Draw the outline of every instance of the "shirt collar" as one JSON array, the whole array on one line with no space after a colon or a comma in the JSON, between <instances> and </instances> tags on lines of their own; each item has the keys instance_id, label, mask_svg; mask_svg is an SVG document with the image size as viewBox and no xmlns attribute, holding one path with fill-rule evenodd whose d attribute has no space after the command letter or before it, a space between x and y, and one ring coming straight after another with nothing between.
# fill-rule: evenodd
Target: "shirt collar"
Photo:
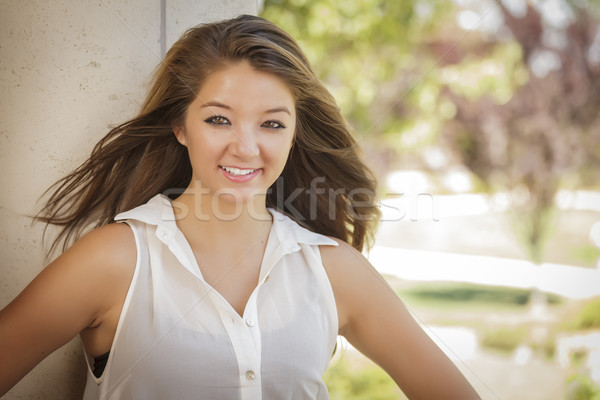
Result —
<instances>
[{"instance_id":1,"label":"shirt collar","mask_svg":"<svg viewBox=\"0 0 600 400\"><path fill-rule=\"evenodd\" d=\"M286 215L275 209L268 208L268 211L273 215L273 228L280 242L284 247L291 248L296 247L300 244L315 245L332 245L337 246L337 242L332 239L320 234L311 231L303 227Z\"/></svg>"},{"instance_id":2,"label":"shirt collar","mask_svg":"<svg viewBox=\"0 0 600 400\"><path fill-rule=\"evenodd\" d=\"M166 196L159 194L152 198L146 203L127 211L117 214L114 219L116 221L120 221L130 219L140 221L150 225L154 225L158 226L166 223L175 222L174 214L170 200Z\"/></svg>"},{"instance_id":3,"label":"shirt collar","mask_svg":"<svg viewBox=\"0 0 600 400\"><path fill-rule=\"evenodd\" d=\"M129 220L137 220L150 225L155 225L161 233L162 239L169 237L173 237L178 230L175 219L171 202L168 197L161 194L157 194L146 203L125 212L120 213L114 217L115 221ZM276 209L268 208L273 218L273 228L279 241L284 247L290 251L294 250L302 244L311 245L337 245L336 241L323 235L313 232L301 226L290 218Z\"/></svg>"}]
</instances>

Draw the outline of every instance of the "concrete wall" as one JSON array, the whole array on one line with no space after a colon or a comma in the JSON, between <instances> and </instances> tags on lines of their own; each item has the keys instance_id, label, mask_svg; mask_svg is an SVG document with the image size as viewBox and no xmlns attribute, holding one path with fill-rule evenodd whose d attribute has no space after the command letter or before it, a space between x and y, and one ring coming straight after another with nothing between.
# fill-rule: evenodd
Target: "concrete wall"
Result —
<instances>
[{"instance_id":1,"label":"concrete wall","mask_svg":"<svg viewBox=\"0 0 600 400\"><path fill-rule=\"evenodd\" d=\"M52 2L45 0L16 1L0 0L0 309L8 304L44 267L41 233L42 225L31 226L28 216L36 212L38 198L48 186L71 170L86 158L94 144L107 132L109 126L123 121L135 115L144 96L148 76L161 59L161 50L171 45L185 29L199 23L227 18L242 14L257 14L256 0L63 0ZM83 387L85 370L79 338L75 339L48 357L2 399L80 399Z\"/></svg>"}]
</instances>

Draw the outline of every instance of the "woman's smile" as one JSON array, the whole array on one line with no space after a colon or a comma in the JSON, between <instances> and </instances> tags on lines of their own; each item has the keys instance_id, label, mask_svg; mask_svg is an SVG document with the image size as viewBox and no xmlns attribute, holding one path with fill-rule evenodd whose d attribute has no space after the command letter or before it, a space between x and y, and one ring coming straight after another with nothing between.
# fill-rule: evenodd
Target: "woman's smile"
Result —
<instances>
[{"instance_id":1,"label":"woman's smile","mask_svg":"<svg viewBox=\"0 0 600 400\"><path fill-rule=\"evenodd\" d=\"M263 171L259 168L255 169L249 168L241 168L229 166L218 166L223 171L223 175L227 178L233 182L247 182L251 180Z\"/></svg>"}]
</instances>

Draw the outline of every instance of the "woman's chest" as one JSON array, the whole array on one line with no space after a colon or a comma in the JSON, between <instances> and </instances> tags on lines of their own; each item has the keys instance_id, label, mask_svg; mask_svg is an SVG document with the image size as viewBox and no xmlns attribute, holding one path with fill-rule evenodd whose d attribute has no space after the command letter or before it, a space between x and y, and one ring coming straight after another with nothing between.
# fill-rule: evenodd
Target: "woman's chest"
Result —
<instances>
[{"instance_id":1,"label":"woman's chest","mask_svg":"<svg viewBox=\"0 0 600 400\"><path fill-rule=\"evenodd\" d=\"M121 329L117 336L111 377L125 372L132 377L128 384L137 387L150 383L162 394L170 396L182 387L218 391L234 389L247 390L276 390L282 387L302 387L309 382L321 388L321 376L330 361L336 335L332 330L336 325L335 317L329 312L318 286L310 276L295 277L295 286L290 286L289 277L280 276L282 271L274 270L271 276L250 296L242 315L238 314L219 293L207 287L193 285L190 279L186 285L180 282L177 289L161 276L161 282L147 282L148 291L140 290L130 304ZM153 299L149 303L143 299Z\"/></svg>"}]
</instances>

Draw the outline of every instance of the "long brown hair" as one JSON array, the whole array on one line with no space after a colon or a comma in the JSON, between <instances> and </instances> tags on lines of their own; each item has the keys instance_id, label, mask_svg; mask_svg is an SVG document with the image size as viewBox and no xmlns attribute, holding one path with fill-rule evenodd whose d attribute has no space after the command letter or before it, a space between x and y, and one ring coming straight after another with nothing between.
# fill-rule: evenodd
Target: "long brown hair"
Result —
<instances>
[{"instance_id":1,"label":"long brown hair","mask_svg":"<svg viewBox=\"0 0 600 400\"><path fill-rule=\"evenodd\" d=\"M295 98L297 121L294 143L284 170L267 194L267 206L276 208L316 232L343 240L360 250L371 238L380 214L375 202L375 179L361 159L357 145L333 98L314 74L307 59L293 38L272 23L260 17L244 15L234 19L203 25L190 29L172 47L154 74L151 88L138 116L112 129L94 148L89 158L80 166L48 189L49 198L35 219L63 228L51 246L52 251L62 239L64 249L92 225L99 226L112 222L116 214L143 204L157 194L187 187L192 177L192 170L186 148L179 143L173 133L173 126L182 123L187 109L208 75L230 63L245 60L258 70L274 74L287 82Z\"/></svg>"}]
</instances>

